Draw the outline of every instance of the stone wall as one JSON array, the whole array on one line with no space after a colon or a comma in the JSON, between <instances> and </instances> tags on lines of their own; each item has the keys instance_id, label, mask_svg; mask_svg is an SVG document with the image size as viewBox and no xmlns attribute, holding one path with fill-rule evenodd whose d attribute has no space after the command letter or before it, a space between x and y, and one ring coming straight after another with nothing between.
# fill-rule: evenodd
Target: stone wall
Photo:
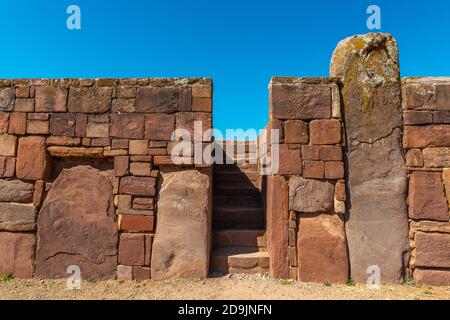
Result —
<instances>
[{"instance_id":1,"label":"stone wall","mask_svg":"<svg viewBox=\"0 0 450 320\"><path fill-rule=\"evenodd\" d=\"M278 278L291 278L308 282L346 282L349 273L346 238L344 224L346 192L345 187L343 153L344 132L340 106L339 87L333 79L310 79L277 77L272 79L270 86L270 117L269 130L278 129L280 133L280 145L271 144L271 154L278 148L279 152L279 166L277 174L267 177L267 235L269 246L271 276Z\"/></svg>"},{"instance_id":2,"label":"stone wall","mask_svg":"<svg viewBox=\"0 0 450 320\"><path fill-rule=\"evenodd\" d=\"M209 211L211 169L206 165L196 169L193 163L181 166L174 165L169 154L178 142L170 140L174 129L185 129L193 133L194 121L201 119L204 131L212 127L212 82L208 79L72 79L50 80L39 79L35 80L0 80L0 274L10 273L18 277L58 278L67 276L66 270L69 265L79 265L83 278L102 279L116 278L123 279L148 279L151 275L152 243L157 230L158 194L162 168L169 168L173 171L194 170L208 181L199 186L204 187L208 199L202 199L205 210ZM207 269L209 263L203 259L201 269ZM188 181L184 192L189 192L190 185ZM194 156L184 154L183 159ZM186 249L181 247L176 254Z\"/></svg>"},{"instance_id":3,"label":"stone wall","mask_svg":"<svg viewBox=\"0 0 450 320\"><path fill-rule=\"evenodd\" d=\"M410 263L410 270L416 282L437 285L450 285L450 216L449 212L450 202L450 78L412 78L403 80L403 111L405 126L403 144L406 151L406 159L409 181L408 208L410 224L410 241L412 252Z\"/></svg>"}]
</instances>

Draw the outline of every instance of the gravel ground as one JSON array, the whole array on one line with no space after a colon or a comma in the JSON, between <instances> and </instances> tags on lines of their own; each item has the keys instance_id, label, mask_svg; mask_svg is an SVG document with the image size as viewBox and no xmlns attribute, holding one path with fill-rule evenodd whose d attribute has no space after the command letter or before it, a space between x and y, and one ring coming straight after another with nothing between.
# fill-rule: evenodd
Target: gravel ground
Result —
<instances>
[{"instance_id":1,"label":"gravel ground","mask_svg":"<svg viewBox=\"0 0 450 320\"><path fill-rule=\"evenodd\" d=\"M269 279L263 276L255 275L234 275L198 280L144 281L127 281L81 282L81 290L67 290L66 280L20 280L16 279L0 282L0 299L4 300L19 299L49 299L53 300L68 299L84 300L111 299L131 299L136 300L145 299L191 299L195 300L204 299L210 300L221 299L227 300L232 299L271 299L300 299L304 300L321 299L333 299L358 300L362 299L393 300L412 300L441 299L450 300L450 287L410 286L383 286L379 289L369 289L364 285L333 285L298 283Z\"/></svg>"}]
</instances>

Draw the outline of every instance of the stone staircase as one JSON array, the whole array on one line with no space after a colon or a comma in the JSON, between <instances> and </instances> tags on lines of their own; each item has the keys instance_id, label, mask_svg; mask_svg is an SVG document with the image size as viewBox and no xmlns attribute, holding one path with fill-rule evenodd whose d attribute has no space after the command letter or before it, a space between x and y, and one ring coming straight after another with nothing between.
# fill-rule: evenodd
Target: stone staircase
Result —
<instances>
[{"instance_id":1,"label":"stone staircase","mask_svg":"<svg viewBox=\"0 0 450 320\"><path fill-rule=\"evenodd\" d=\"M246 155L244 160L227 151L227 157L233 160L234 164L215 164L214 169L214 180L213 199L214 203L213 216L213 251L211 257L211 272L222 273L257 273L268 272L269 257L266 251L265 228L265 220L264 209L261 194L261 182L258 172L258 165L249 163L249 159L256 154L250 150L257 150L251 144L256 142L238 142L245 145Z\"/></svg>"}]
</instances>

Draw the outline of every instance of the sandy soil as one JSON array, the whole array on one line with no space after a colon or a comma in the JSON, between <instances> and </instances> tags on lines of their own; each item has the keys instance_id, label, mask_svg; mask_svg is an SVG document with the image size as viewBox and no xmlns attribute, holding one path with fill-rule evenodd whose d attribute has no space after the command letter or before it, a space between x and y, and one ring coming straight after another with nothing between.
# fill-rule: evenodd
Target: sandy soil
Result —
<instances>
[{"instance_id":1,"label":"sandy soil","mask_svg":"<svg viewBox=\"0 0 450 320\"><path fill-rule=\"evenodd\" d=\"M81 290L71 290L67 289L65 280L20 280L16 279L0 282L0 299L75 299L79 300L108 299L213 299L303 299L307 300L314 299L343 299L347 300L374 299L380 300L389 299L411 300L440 299L450 300L450 287L434 287L417 285L413 286L408 285L400 286L383 286L379 289L370 289L363 285L333 285L298 283L269 279L263 276L255 275L234 275L198 280L144 281L129 281L81 282Z\"/></svg>"}]
</instances>

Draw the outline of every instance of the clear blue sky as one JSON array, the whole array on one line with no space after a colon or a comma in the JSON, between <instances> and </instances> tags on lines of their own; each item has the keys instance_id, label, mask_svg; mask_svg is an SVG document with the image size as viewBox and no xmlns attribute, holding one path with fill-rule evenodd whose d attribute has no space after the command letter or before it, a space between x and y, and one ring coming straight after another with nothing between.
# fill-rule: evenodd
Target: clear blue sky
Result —
<instances>
[{"instance_id":1,"label":"clear blue sky","mask_svg":"<svg viewBox=\"0 0 450 320\"><path fill-rule=\"evenodd\" d=\"M339 40L350 35L368 32L366 25L368 4L378 4L382 10L382 32L392 33L400 44L402 76L423 75L450 75L450 0L386 0L380 1L350 0L320 0L312 1L290 0L71 0L0 0L0 36L2 47L0 54L0 78L56 77L187 77L208 76L214 78L214 124L216 128L263 128L268 120L268 101L267 86L272 76L327 76L332 51ZM66 8L71 4L80 5L82 12L82 31L69 31L66 27Z\"/></svg>"}]
</instances>

